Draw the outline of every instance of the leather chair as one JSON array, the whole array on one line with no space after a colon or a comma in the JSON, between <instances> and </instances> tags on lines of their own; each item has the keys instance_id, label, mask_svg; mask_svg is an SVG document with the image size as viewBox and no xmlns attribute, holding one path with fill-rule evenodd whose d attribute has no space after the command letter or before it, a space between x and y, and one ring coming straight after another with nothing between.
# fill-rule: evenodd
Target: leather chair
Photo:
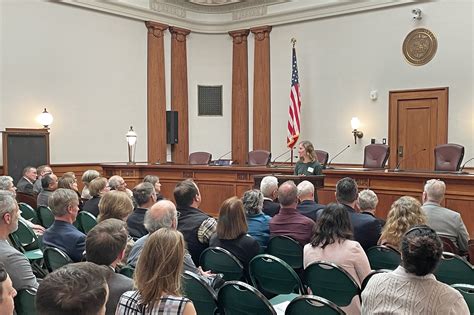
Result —
<instances>
[{"instance_id":1,"label":"leather chair","mask_svg":"<svg viewBox=\"0 0 474 315\"><path fill-rule=\"evenodd\" d=\"M435 157L435 171L458 171L462 162L464 154L464 148L462 145L454 144L442 144L444 145L439 145L435 147L434 151Z\"/></svg>"},{"instance_id":2,"label":"leather chair","mask_svg":"<svg viewBox=\"0 0 474 315\"><path fill-rule=\"evenodd\" d=\"M194 152L190 154L188 159L188 163L192 165L207 165L211 162L212 156L213 155L207 152Z\"/></svg>"},{"instance_id":3,"label":"leather chair","mask_svg":"<svg viewBox=\"0 0 474 315\"><path fill-rule=\"evenodd\" d=\"M364 152L364 161L363 168L384 168L388 159L390 152L389 146L382 144L370 144L365 147Z\"/></svg>"},{"instance_id":4,"label":"leather chair","mask_svg":"<svg viewBox=\"0 0 474 315\"><path fill-rule=\"evenodd\" d=\"M255 151L250 151L248 154L248 165L255 165L253 166L260 165L266 165L270 163L271 156L271 152L264 150L253 150Z\"/></svg>"},{"instance_id":5,"label":"leather chair","mask_svg":"<svg viewBox=\"0 0 474 315\"><path fill-rule=\"evenodd\" d=\"M327 164L329 159L329 153L325 151L321 150L315 150L316 156L320 164L324 167L326 167Z\"/></svg>"}]
</instances>

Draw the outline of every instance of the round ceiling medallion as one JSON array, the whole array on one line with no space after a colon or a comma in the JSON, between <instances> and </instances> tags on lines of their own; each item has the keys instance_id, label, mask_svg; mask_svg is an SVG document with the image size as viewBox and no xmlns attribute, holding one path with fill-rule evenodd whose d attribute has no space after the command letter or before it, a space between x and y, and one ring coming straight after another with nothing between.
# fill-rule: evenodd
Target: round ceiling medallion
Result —
<instances>
[{"instance_id":1,"label":"round ceiling medallion","mask_svg":"<svg viewBox=\"0 0 474 315\"><path fill-rule=\"evenodd\" d=\"M434 35L430 30L423 28L417 28L409 33L406 37L403 43L403 53L406 59L409 63L413 65L418 66L424 65L431 61L435 54L437 50L437 40Z\"/></svg>"}]
</instances>

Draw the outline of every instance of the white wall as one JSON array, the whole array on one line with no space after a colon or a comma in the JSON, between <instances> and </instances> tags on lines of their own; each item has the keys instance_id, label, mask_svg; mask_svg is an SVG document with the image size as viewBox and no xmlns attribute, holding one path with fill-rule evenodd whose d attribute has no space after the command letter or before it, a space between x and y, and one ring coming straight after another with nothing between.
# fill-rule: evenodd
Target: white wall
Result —
<instances>
[{"instance_id":1,"label":"white wall","mask_svg":"<svg viewBox=\"0 0 474 315\"><path fill-rule=\"evenodd\" d=\"M373 138L379 139L388 135L388 92L392 90L449 86L449 141L463 144L466 148L466 158L474 155L473 3L469 1L443 1L424 3L283 26L274 26L271 35L272 149L275 157L286 150L286 128L291 69L291 37L297 38L297 49L303 108L302 133L300 139L311 139L316 146L333 154L348 143L352 147L337 162L362 163L362 149ZM142 22L49 2L24 1L0 1L1 18L0 127L37 127L33 119L45 105L56 118L51 131L51 163L125 161L127 157L124 136L129 125L133 125L139 135L137 160L146 160L146 28ZM232 40L227 34L215 35L191 33L187 38L190 134L190 151L208 150L216 157L230 150L231 120ZM401 49L405 35L417 26L428 27L438 38L438 52L429 65L414 67L405 62ZM222 117L197 117L197 84L224 85L224 109ZM252 124L253 66L253 34L248 36L250 128ZM165 50L167 107L170 108L170 38L168 32L165 37ZM354 146L349 122L352 115L360 118L365 137ZM423 11L423 19L417 23L412 21L410 10L419 6ZM369 91L378 89L379 99L374 102L369 99ZM248 144L252 148L252 130Z\"/></svg>"}]
</instances>

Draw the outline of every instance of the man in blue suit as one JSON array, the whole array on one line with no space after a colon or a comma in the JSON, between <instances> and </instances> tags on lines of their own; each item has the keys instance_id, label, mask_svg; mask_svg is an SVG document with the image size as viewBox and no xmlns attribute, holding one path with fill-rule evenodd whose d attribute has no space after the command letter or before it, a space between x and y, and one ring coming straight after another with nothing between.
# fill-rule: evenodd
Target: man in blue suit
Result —
<instances>
[{"instance_id":1,"label":"man in blue suit","mask_svg":"<svg viewBox=\"0 0 474 315\"><path fill-rule=\"evenodd\" d=\"M371 216L359 213L355 210L358 202L358 187L356 181L351 178L347 177L338 181L336 187L336 199L338 203L343 205L348 212L353 227L354 239L359 242L365 251L371 247L376 245L381 233L381 226L379 221L375 218Z\"/></svg>"},{"instance_id":2,"label":"man in blue suit","mask_svg":"<svg viewBox=\"0 0 474 315\"><path fill-rule=\"evenodd\" d=\"M86 235L79 231L73 224L76 219L79 209L79 201L76 192L70 189L64 189L60 188L55 191L49 199L49 205L55 217L53 225L44 232L43 239L44 245L61 249L75 262L78 262L82 260L85 246Z\"/></svg>"},{"instance_id":3,"label":"man in blue suit","mask_svg":"<svg viewBox=\"0 0 474 315\"><path fill-rule=\"evenodd\" d=\"M311 182L305 180L300 182L297 187L298 191L298 195L299 203L297 206L297 210L303 215L308 217L314 221L316 221L319 216L321 212L320 210L324 209L326 205L319 204L314 201L314 195L315 191L314 186Z\"/></svg>"}]
</instances>

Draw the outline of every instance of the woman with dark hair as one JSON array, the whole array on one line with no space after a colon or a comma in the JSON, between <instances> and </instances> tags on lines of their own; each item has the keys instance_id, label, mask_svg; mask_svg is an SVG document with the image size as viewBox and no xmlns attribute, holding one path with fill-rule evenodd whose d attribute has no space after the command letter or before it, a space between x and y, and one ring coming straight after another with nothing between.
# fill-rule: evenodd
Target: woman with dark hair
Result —
<instances>
[{"instance_id":1,"label":"woman with dark hair","mask_svg":"<svg viewBox=\"0 0 474 315\"><path fill-rule=\"evenodd\" d=\"M348 213L342 205L330 203L322 212L313 230L313 235L310 243L305 245L303 256L304 268L316 261L326 261L334 263L341 267L349 273L360 286L361 282L371 271L368 259L361 245L356 241L352 241L352 228ZM360 301L356 295L348 306L341 308L348 314L360 314Z\"/></svg>"},{"instance_id":2,"label":"woman with dark hair","mask_svg":"<svg viewBox=\"0 0 474 315\"><path fill-rule=\"evenodd\" d=\"M161 194L161 186L162 186L159 180L159 177L154 175L146 175L143 180L143 182L147 182L152 184L154 187L157 197L156 201L158 201L164 199L162 195Z\"/></svg>"},{"instance_id":3,"label":"woman with dark hair","mask_svg":"<svg viewBox=\"0 0 474 315\"><path fill-rule=\"evenodd\" d=\"M271 217L267 215L262 212L264 198L261 190L254 189L245 192L242 198L243 205L245 210L248 227L248 234L254 238L261 246L266 247L268 243L270 235L269 224Z\"/></svg>"},{"instance_id":4,"label":"woman with dark hair","mask_svg":"<svg viewBox=\"0 0 474 315\"><path fill-rule=\"evenodd\" d=\"M400 244L402 261L399 267L392 272L373 275L362 294L362 314L469 314L469 310L462 296L459 292L447 285L438 281L432 273L438 265L443 251L443 245L437 233L427 225L421 225L410 228L403 236Z\"/></svg>"},{"instance_id":5,"label":"woman with dark hair","mask_svg":"<svg viewBox=\"0 0 474 315\"><path fill-rule=\"evenodd\" d=\"M249 261L260 252L260 246L257 241L247 234L248 228L243 203L238 197L232 197L224 201L220 209L216 232L211 236L209 244L210 247L220 247L229 251L241 261L246 271Z\"/></svg>"}]
</instances>

